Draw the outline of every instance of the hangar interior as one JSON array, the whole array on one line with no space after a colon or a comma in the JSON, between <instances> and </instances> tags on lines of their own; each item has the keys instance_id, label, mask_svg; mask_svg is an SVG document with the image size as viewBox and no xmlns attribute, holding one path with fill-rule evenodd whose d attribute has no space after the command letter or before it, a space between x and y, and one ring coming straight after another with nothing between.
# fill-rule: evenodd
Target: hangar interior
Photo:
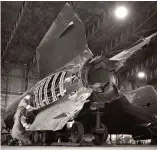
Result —
<instances>
[{"instance_id":1,"label":"hangar interior","mask_svg":"<svg viewBox=\"0 0 157 150\"><path fill-rule=\"evenodd\" d=\"M1 121L1 126L3 126L3 119L7 108L26 91L39 81L38 66L36 56L36 49L44 36L54 21L66 2L48 2L14 1L2 1L1 4ZM157 32L157 2L152 1L138 2L139 1L127 2L93 1L92 2L70 1L69 4L84 23L86 32L87 42L90 49L95 56L102 54L109 58L126 49L128 49L142 41L147 37ZM157 38L156 34L151 41L145 46L141 48L140 52L135 53L128 61L128 65L120 73L121 90L134 90L144 85L152 85L156 91L157 89ZM115 13L115 9L120 6L126 6L128 13L125 18L118 18ZM146 77L142 78L137 75L140 71ZM118 135L112 139L121 139L122 136ZM127 138L125 138L125 142L131 144Z\"/></svg>"}]
</instances>

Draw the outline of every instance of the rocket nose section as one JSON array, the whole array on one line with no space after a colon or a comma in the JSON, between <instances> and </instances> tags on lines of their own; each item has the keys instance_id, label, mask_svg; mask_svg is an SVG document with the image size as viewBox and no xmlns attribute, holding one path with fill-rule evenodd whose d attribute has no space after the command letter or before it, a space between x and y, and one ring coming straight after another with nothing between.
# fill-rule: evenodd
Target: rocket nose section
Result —
<instances>
[{"instance_id":1,"label":"rocket nose section","mask_svg":"<svg viewBox=\"0 0 157 150\"><path fill-rule=\"evenodd\" d=\"M65 4L65 5L54 22L53 23L37 48L37 56L38 64L39 68L40 78L41 79L48 75L59 68L64 66L64 65L72 60L80 53L85 50L89 50L87 44L85 29L83 22L82 22L69 4Z\"/></svg>"}]
</instances>

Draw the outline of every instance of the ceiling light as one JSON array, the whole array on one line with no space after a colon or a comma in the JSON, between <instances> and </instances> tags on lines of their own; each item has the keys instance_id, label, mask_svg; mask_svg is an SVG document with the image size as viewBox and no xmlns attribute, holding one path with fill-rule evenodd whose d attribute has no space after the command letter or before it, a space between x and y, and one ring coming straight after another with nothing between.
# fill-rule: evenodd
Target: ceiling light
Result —
<instances>
[{"instance_id":1,"label":"ceiling light","mask_svg":"<svg viewBox=\"0 0 157 150\"><path fill-rule=\"evenodd\" d=\"M124 19L128 14L128 11L126 7L122 6L118 7L117 6L115 13L116 17L120 19Z\"/></svg>"},{"instance_id":2,"label":"ceiling light","mask_svg":"<svg viewBox=\"0 0 157 150\"><path fill-rule=\"evenodd\" d=\"M145 77L145 73L143 72L139 72L138 75L139 78L144 78Z\"/></svg>"}]
</instances>

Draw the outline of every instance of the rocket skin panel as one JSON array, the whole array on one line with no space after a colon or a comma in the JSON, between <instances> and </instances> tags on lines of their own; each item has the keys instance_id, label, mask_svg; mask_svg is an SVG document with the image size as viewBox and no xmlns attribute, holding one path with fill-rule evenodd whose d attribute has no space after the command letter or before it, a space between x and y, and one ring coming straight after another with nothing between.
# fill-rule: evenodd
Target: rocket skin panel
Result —
<instances>
[{"instance_id":1,"label":"rocket skin panel","mask_svg":"<svg viewBox=\"0 0 157 150\"><path fill-rule=\"evenodd\" d=\"M63 7L57 18L49 29L48 31L42 40L37 49L37 56L39 71L40 79L41 79L47 76L51 73L63 66L74 58L80 53L85 50L89 50L87 45L85 31L84 25L82 22L74 12L72 8L67 4Z\"/></svg>"}]
</instances>

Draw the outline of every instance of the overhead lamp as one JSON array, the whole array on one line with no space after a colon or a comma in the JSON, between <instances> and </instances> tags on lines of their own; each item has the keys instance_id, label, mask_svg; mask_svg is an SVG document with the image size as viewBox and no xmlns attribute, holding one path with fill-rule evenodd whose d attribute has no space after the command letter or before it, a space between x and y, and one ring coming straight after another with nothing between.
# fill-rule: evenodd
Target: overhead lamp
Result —
<instances>
[{"instance_id":1,"label":"overhead lamp","mask_svg":"<svg viewBox=\"0 0 157 150\"><path fill-rule=\"evenodd\" d=\"M139 78L142 79L146 77L144 76L146 76L144 72L139 72L138 75Z\"/></svg>"},{"instance_id":2,"label":"overhead lamp","mask_svg":"<svg viewBox=\"0 0 157 150\"><path fill-rule=\"evenodd\" d=\"M128 12L127 8L123 6L120 6L116 8L115 13L116 17L120 19L124 19L128 14Z\"/></svg>"}]
</instances>

